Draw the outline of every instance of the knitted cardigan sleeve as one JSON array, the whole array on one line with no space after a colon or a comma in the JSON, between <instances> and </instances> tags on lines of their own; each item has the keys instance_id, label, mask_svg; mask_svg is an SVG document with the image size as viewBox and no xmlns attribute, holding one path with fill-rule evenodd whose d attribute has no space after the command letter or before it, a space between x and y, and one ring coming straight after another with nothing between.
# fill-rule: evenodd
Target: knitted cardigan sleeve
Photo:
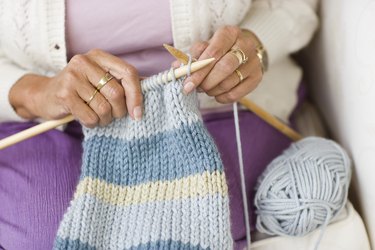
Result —
<instances>
[{"instance_id":1,"label":"knitted cardigan sleeve","mask_svg":"<svg viewBox=\"0 0 375 250\"><path fill-rule=\"evenodd\" d=\"M0 116L0 122L7 121L22 121L23 119L19 116L17 114L12 107L9 102L8 95L9 97L9 92L14 83L24 75L30 72L14 64L7 58L2 49L0 43L0 111L1 109Z\"/></svg>"},{"instance_id":2,"label":"knitted cardigan sleeve","mask_svg":"<svg viewBox=\"0 0 375 250\"><path fill-rule=\"evenodd\" d=\"M254 32L262 42L268 52L269 60L270 65L287 56L287 55L297 51L307 45L318 25L318 19L315 10L317 4L317 0L255 0L252 4L250 10L242 21L241 26Z\"/></svg>"}]
</instances>

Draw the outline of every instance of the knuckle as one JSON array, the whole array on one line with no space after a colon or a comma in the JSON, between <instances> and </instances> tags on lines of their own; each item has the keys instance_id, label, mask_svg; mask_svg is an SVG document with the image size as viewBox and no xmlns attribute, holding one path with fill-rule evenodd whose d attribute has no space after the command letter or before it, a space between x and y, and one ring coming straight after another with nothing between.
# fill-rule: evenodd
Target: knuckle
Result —
<instances>
[{"instance_id":1,"label":"knuckle","mask_svg":"<svg viewBox=\"0 0 375 250\"><path fill-rule=\"evenodd\" d=\"M124 93L123 88L117 84L113 86L107 86L108 95L108 99L115 101L120 101L123 97L124 99Z\"/></svg>"},{"instance_id":2,"label":"knuckle","mask_svg":"<svg viewBox=\"0 0 375 250\"><path fill-rule=\"evenodd\" d=\"M219 84L213 89L207 92L207 95L212 96L216 96L223 93L227 92L230 88L226 87L224 87L226 86L222 84L224 83L221 83Z\"/></svg>"},{"instance_id":3,"label":"knuckle","mask_svg":"<svg viewBox=\"0 0 375 250\"><path fill-rule=\"evenodd\" d=\"M70 61L69 63L73 68L74 70L77 67L79 67L88 63L88 58L84 55L80 54L76 54L78 55L73 56Z\"/></svg>"},{"instance_id":4,"label":"knuckle","mask_svg":"<svg viewBox=\"0 0 375 250\"><path fill-rule=\"evenodd\" d=\"M230 84L226 84L223 82L221 83L217 86L217 87L220 92L226 92L231 89L229 85Z\"/></svg>"},{"instance_id":5,"label":"knuckle","mask_svg":"<svg viewBox=\"0 0 375 250\"><path fill-rule=\"evenodd\" d=\"M138 76L138 72L134 66L129 65L126 67L124 67L124 73L129 76Z\"/></svg>"},{"instance_id":6,"label":"knuckle","mask_svg":"<svg viewBox=\"0 0 375 250\"><path fill-rule=\"evenodd\" d=\"M207 95L213 97L211 96L216 96L217 90L216 86L215 88L214 88L210 90L205 92Z\"/></svg>"},{"instance_id":7,"label":"knuckle","mask_svg":"<svg viewBox=\"0 0 375 250\"><path fill-rule=\"evenodd\" d=\"M71 84L73 84L77 82L78 78L77 74L74 68L70 68L66 70L64 76L64 80L63 84L66 86L71 86Z\"/></svg>"},{"instance_id":8,"label":"knuckle","mask_svg":"<svg viewBox=\"0 0 375 250\"><path fill-rule=\"evenodd\" d=\"M236 101L238 98L238 96L233 91L229 91L231 92L226 93L226 97L227 101L231 103Z\"/></svg>"},{"instance_id":9,"label":"knuckle","mask_svg":"<svg viewBox=\"0 0 375 250\"><path fill-rule=\"evenodd\" d=\"M208 42L206 41L198 41L200 42L195 42L192 47L192 51L202 51L208 46Z\"/></svg>"},{"instance_id":10,"label":"knuckle","mask_svg":"<svg viewBox=\"0 0 375 250\"><path fill-rule=\"evenodd\" d=\"M211 89L208 85L204 84L200 85L200 87L204 92L208 93Z\"/></svg>"},{"instance_id":11,"label":"knuckle","mask_svg":"<svg viewBox=\"0 0 375 250\"><path fill-rule=\"evenodd\" d=\"M231 61L227 60L221 60L217 62L217 66L221 69L221 71L229 75L230 74L232 74L236 67L235 66Z\"/></svg>"},{"instance_id":12,"label":"knuckle","mask_svg":"<svg viewBox=\"0 0 375 250\"><path fill-rule=\"evenodd\" d=\"M103 51L101 49L95 48L90 50L89 50L87 54L92 56L96 56L102 54Z\"/></svg>"},{"instance_id":13,"label":"knuckle","mask_svg":"<svg viewBox=\"0 0 375 250\"><path fill-rule=\"evenodd\" d=\"M234 26L228 25L223 27L222 31L226 34L233 37L237 37L238 36L240 32L240 28L238 26Z\"/></svg>"},{"instance_id":14,"label":"knuckle","mask_svg":"<svg viewBox=\"0 0 375 250\"><path fill-rule=\"evenodd\" d=\"M208 73L203 71L202 69L201 71L197 71L195 72L189 77L185 80L187 84L187 82L193 82L194 86L197 87L199 85L201 85L204 79L208 74Z\"/></svg>"},{"instance_id":15,"label":"knuckle","mask_svg":"<svg viewBox=\"0 0 375 250\"><path fill-rule=\"evenodd\" d=\"M217 96L218 90L211 90L206 92L207 95L212 97Z\"/></svg>"},{"instance_id":16,"label":"knuckle","mask_svg":"<svg viewBox=\"0 0 375 250\"><path fill-rule=\"evenodd\" d=\"M239 39L235 42L237 43L237 47L241 49L245 52L248 52L249 48L251 48L252 47L253 43L252 45L252 40L250 43L247 41L243 39ZM251 45L250 47L249 45L250 45Z\"/></svg>"},{"instance_id":17,"label":"knuckle","mask_svg":"<svg viewBox=\"0 0 375 250\"><path fill-rule=\"evenodd\" d=\"M221 47L217 46L212 46L208 49L207 50L207 54L209 57L213 57L217 59L221 57L222 57L223 53L223 51Z\"/></svg>"},{"instance_id":18,"label":"knuckle","mask_svg":"<svg viewBox=\"0 0 375 250\"><path fill-rule=\"evenodd\" d=\"M66 87L62 87L58 93L56 94L58 95L56 95L59 100L63 103L69 103L70 99L71 99L72 95L71 91L67 88Z\"/></svg>"},{"instance_id":19,"label":"knuckle","mask_svg":"<svg viewBox=\"0 0 375 250\"><path fill-rule=\"evenodd\" d=\"M92 114L88 115L85 119L81 121L84 125L85 126L91 128L95 127L99 122L99 118L95 115Z\"/></svg>"},{"instance_id":20,"label":"knuckle","mask_svg":"<svg viewBox=\"0 0 375 250\"><path fill-rule=\"evenodd\" d=\"M111 112L111 108L110 104L106 101L103 101L99 103L97 110L97 112L100 117L104 117L105 116Z\"/></svg>"}]
</instances>

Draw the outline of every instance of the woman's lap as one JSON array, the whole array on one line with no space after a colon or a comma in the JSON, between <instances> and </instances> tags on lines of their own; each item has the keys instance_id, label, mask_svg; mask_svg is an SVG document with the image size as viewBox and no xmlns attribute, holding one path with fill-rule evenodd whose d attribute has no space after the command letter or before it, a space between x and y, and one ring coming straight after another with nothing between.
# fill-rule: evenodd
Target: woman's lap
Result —
<instances>
[{"instance_id":1,"label":"woman's lap","mask_svg":"<svg viewBox=\"0 0 375 250\"><path fill-rule=\"evenodd\" d=\"M82 150L81 145L81 136L79 128L73 125L66 133L54 130L4 150L0 151L0 244L6 249L14 250L23 249L51 249L59 223L71 199L78 180ZM268 163L290 144L290 140L282 135L253 114L246 111L239 111L248 196L249 202L253 202L256 179ZM222 157L228 182L229 189L232 231L234 240L238 242L244 241L245 231L238 165L237 152L233 116L231 112L224 113L204 115L205 124L216 142ZM0 139L32 125L31 123L14 123L10 124L0 124Z\"/></svg>"},{"instance_id":2,"label":"woman's lap","mask_svg":"<svg viewBox=\"0 0 375 250\"><path fill-rule=\"evenodd\" d=\"M56 130L48 132L8 148L0 151L0 243L6 250L36 249L41 250L52 249L53 240L59 224L72 196L79 177L80 160L82 152L81 145L81 135L77 128L69 128L70 133L63 133ZM0 139L34 125L33 123L9 123L0 125Z\"/></svg>"}]
</instances>

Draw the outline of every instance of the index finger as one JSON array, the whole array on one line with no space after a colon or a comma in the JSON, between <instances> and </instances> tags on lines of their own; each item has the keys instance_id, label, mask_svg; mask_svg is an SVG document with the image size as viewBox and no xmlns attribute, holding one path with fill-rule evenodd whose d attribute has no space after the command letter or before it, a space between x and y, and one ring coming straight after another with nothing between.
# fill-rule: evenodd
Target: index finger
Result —
<instances>
[{"instance_id":1,"label":"index finger","mask_svg":"<svg viewBox=\"0 0 375 250\"><path fill-rule=\"evenodd\" d=\"M138 72L133 66L119 58L103 51L99 50L94 50L89 52L89 56L95 60L100 66L112 75L117 79L120 79L122 85L125 91L126 103L129 114L132 118L136 120L140 120L142 116L143 96L141 90L140 82Z\"/></svg>"},{"instance_id":2,"label":"index finger","mask_svg":"<svg viewBox=\"0 0 375 250\"><path fill-rule=\"evenodd\" d=\"M198 60L201 60L211 58L215 58L215 62L208 66L194 73L189 77L185 81L184 92L188 93L201 84L206 77L215 65L232 47L235 43L239 34L240 30L238 27L227 26L222 28L217 31L209 42L209 44L206 48L201 55Z\"/></svg>"}]
</instances>

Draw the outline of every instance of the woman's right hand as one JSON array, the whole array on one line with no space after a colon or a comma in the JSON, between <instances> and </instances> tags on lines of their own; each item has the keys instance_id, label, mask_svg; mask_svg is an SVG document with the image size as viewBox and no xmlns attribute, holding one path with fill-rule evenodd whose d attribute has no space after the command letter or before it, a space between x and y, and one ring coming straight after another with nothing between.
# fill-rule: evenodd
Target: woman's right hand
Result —
<instances>
[{"instance_id":1,"label":"woman's right hand","mask_svg":"<svg viewBox=\"0 0 375 250\"><path fill-rule=\"evenodd\" d=\"M73 57L65 68L60 73L55 76L50 78L34 75L27 75L20 79L11 89L9 95L9 101L19 115L30 120L38 117L46 119L57 119L65 116L71 114L85 126L91 128L98 125L103 126L107 125L115 118L120 118L124 116L128 113L134 120L140 120L142 116L142 104L143 100L138 73L136 69L131 65L116 57L101 50L95 49L84 55L77 55ZM99 81L107 72L115 77L111 80L97 93L89 104L86 103L94 93Z\"/></svg>"}]
</instances>

